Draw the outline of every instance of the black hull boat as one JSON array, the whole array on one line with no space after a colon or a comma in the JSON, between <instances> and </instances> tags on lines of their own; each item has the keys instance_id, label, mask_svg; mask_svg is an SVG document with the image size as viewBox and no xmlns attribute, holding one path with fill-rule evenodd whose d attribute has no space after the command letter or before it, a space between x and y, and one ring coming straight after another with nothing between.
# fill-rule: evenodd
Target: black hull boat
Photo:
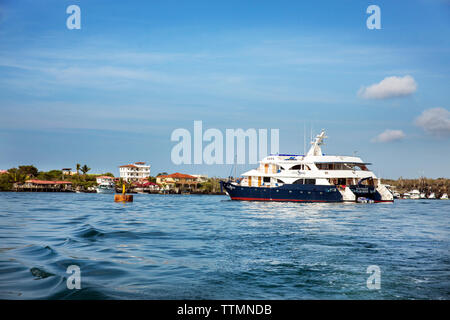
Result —
<instances>
[{"instance_id":1,"label":"black hull boat","mask_svg":"<svg viewBox=\"0 0 450 320\"><path fill-rule=\"evenodd\" d=\"M345 200L340 191L345 187L341 186L303 185L294 184L271 188L267 187L254 187L242 186L230 181L221 181L221 190L226 192L229 197L233 200L248 201L266 201L289 202L301 202L312 203L316 202L323 203L349 202L351 200ZM363 203L378 202L391 202L394 200L383 200L379 192L373 187L360 186L357 185L348 187L355 193L355 200L350 202L363 202L357 199L365 199L372 200Z\"/></svg>"}]
</instances>

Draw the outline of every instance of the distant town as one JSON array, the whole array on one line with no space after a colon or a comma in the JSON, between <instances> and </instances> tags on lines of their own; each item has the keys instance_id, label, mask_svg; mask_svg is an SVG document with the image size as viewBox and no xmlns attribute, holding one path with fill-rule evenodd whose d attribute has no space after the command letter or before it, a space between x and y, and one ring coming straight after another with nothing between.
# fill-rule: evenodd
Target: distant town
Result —
<instances>
[{"instance_id":1,"label":"distant town","mask_svg":"<svg viewBox=\"0 0 450 320\"><path fill-rule=\"evenodd\" d=\"M161 172L152 177L151 172L151 166L145 162L136 162L119 166L119 176L115 177L113 173L90 174L91 169L87 165L76 164L75 168L63 168L58 170L40 171L33 165L23 165L6 170L0 170L0 191L31 192L75 192L92 193L99 192L98 186L107 185L112 186L113 191L121 192L124 184L128 193L190 194L224 194L221 190L219 182L221 178L197 174L190 174L177 172L173 173ZM388 184L397 199L439 199L450 192L450 179L444 178L432 179L421 177L417 179L383 179L384 183Z\"/></svg>"},{"instance_id":2,"label":"distant town","mask_svg":"<svg viewBox=\"0 0 450 320\"><path fill-rule=\"evenodd\" d=\"M120 192L124 184L127 193L157 193L170 194L174 193L179 194L223 194L220 189L219 178L209 178L208 176L199 174L189 174L176 172L171 174L164 172L159 173L155 176L151 176L150 165L143 162L136 162L119 166L119 177L115 177L113 173L108 172L99 174L88 174L91 169L87 165L76 164L75 169L71 168L63 168L59 170L39 171L34 165L23 165L6 170L0 170L0 191L31 192L78 192L91 193L98 192L98 186L103 185L112 185L114 190Z\"/></svg>"}]
</instances>

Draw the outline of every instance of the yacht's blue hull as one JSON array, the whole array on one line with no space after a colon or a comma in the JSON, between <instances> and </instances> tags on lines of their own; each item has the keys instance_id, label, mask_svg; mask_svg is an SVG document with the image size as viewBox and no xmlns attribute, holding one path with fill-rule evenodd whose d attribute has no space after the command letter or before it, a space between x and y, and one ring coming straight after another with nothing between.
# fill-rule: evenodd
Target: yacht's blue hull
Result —
<instances>
[{"instance_id":1,"label":"yacht's blue hull","mask_svg":"<svg viewBox=\"0 0 450 320\"><path fill-rule=\"evenodd\" d=\"M289 184L278 187L268 188L270 187L251 187L234 185L229 182L221 181L221 188L226 191L232 200L261 201L297 202L343 202L343 198L336 186L328 185ZM350 186L350 189L356 194L356 199L359 197L363 197L374 200L376 202L383 202L381 195L376 190L374 187L366 186Z\"/></svg>"},{"instance_id":2,"label":"yacht's blue hull","mask_svg":"<svg viewBox=\"0 0 450 320\"><path fill-rule=\"evenodd\" d=\"M263 201L277 201L300 202L342 202L342 196L335 186L311 185L306 185L294 184L271 188L267 187L255 187L237 186L230 183L221 181L221 187L225 190L232 200Z\"/></svg>"}]
</instances>

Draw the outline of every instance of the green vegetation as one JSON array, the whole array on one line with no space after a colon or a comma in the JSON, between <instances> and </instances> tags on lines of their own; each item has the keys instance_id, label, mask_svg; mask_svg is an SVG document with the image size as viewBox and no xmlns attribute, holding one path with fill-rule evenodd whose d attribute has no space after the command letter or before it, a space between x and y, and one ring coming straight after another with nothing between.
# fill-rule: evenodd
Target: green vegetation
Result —
<instances>
[{"instance_id":1,"label":"green vegetation","mask_svg":"<svg viewBox=\"0 0 450 320\"><path fill-rule=\"evenodd\" d=\"M206 193L219 193L220 191L220 179L218 178L209 178L207 181L203 182L200 184L198 186L199 191Z\"/></svg>"},{"instance_id":2,"label":"green vegetation","mask_svg":"<svg viewBox=\"0 0 450 320\"><path fill-rule=\"evenodd\" d=\"M408 192L414 189L416 189L427 194L434 192L438 198L440 196L444 193L450 193L450 179L445 178L431 179L423 177L418 179L403 179L401 176L398 180L386 179L382 179L382 183L391 185L396 192L403 193Z\"/></svg>"},{"instance_id":3,"label":"green vegetation","mask_svg":"<svg viewBox=\"0 0 450 320\"><path fill-rule=\"evenodd\" d=\"M22 184L27 180L33 179L51 181L60 181L62 180L71 182L74 189L86 190L97 185L96 178L99 174L88 174L86 173L92 169L86 165L82 166L77 163L77 172L81 171L83 175L78 174L70 175L63 175L62 170L38 171L38 169L32 165L24 165L14 168L9 169L7 173L0 174L0 191L12 191L13 189L14 183ZM114 177L114 175L110 172L101 175Z\"/></svg>"},{"instance_id":4,"label":"green vegetation","mask_svg":"<svg viewBox=\"0 0 450 320\"><path fill-rule=\"evenodd\" d=\"M16 183L22 183L29 179L37 178L38 174L38 169L31 165L23 165L16 168L12 168L8 170L8 173L0 174L0 191L8 191L12 190L13 184Z\"/></svg>"},{"instance_id":5,"label":"green vegetation","mask_svg":"<svg viewBox=\"0 0 450 320\"><path fill-rule=\"evenodd\" d=\"M0 191L8 191L12 190L13 185L14 181L13 179L13 175L9 173L5 173L7 174L0 174Z\"/></svg>"},{"instance_id":6,"label":"green vegetation","mask_svg":"<svg viewBox=\"0 0 450 320\"><path fill-rule=\"evenodd\" d=\"M83 175L75 174L71 176L66 176L64 180L71 181L72 183L72 188L75 189L87 190L88 188L93 187L97 185L96 178L99 175Z\"/></svg>"},{"instance_id":7,"label":"green vegetation","mask_svg":"<svg viewBox=\"0 0 450 320\"><path fill-rule=\"evenodd\" d=\"M39 172L37 176L36 175L36 179L43 180L48 180L52 181L54 180L59 181L63 180L63 174L61 170L50 170L52 171L44 172Z\"/></svg>"}]
</instances>

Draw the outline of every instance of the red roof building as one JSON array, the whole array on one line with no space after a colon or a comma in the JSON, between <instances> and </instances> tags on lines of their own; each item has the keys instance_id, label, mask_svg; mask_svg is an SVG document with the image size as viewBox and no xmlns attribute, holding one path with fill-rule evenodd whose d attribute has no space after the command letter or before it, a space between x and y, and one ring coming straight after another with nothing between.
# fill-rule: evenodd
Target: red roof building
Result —
<instances>
[{"instance_id":1,"label":"red roof building","mask_svg":"<svg viewBox=\"0 0 450 320\"><path fill-rule=\"evenodd\" d=\"M173 189L176 191L191 190L196 188L198 183L197 177L191 175L179 173L179 172L168 175L162 175L155 178L158 184L162 185L165 190L169 190Z\"/></svg>"},{"instance_id":2,"label":"red roof building","mask_svg":"<svg viewBox=\"0 0 450 320\"><path fill-rule=\"evenodd\" d=\"M69 181L50 181L44 180L32 179L30 180L26 180L25 182L26 184L37 185L70 185L73 183Z\"/></svg>"},{"instance_id":3,"label":"red roof building","mask_svg":"<svg viewBox=\"0 0 450 320\"><path fill-rule=\"evenodd\" d=\"M179 172L168 175L161 175L156 178L164 178L181 179L190 179L195 180L198 178L196 177L191 175L179 173L177 173Z\"/></svg>"}]
</instances>

